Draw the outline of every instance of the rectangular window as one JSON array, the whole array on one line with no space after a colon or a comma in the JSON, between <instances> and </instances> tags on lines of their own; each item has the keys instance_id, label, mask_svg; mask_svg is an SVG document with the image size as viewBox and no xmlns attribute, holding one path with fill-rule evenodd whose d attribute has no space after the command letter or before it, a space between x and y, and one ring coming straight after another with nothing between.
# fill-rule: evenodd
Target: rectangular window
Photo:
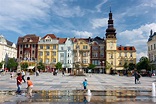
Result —
<instances>
[{"instance_id":1,"label":"rectangular window","mask_svg":"<svg viewBox=\"0 0 156 104\"><path fill-rule=\"evenodd\" d=\"M63 47L61 47L61 50L63 50Z\"/></svg>"},{"instance_id":2,"label":"rectangular window","mask_svg":"<svg viewBox=\"0 0 156 104\"><path fill-rule=\"evenodd\" d=\"M53 45L53 49L56 49L56 45Z\"/></svg>"},{"instance_id":3,"label":"rectangular window","mask_svg":"<svg viewBox=\"0 0 156 104\"><path fill-rule=\"evenodd\" d=\"M22 48L22 45L20 45L20 48Z\"/></svg>"},{"instance_id":4,"label":"rectangular window","mask_svg":"<svg viewBox=\"0 0 156 104\"><path fill-rule=\"evenodd\" d=\"M121 57L121 51L119 54L119 57Z\"/></svg>"},{"instance_id":5,"label":"rectangular window","mask_svg":"<svg viewBox=\"0 0 156 104\"><path fill-rule=\"evenodd\" d=\"M130 57L133 57L132 53L130 53Z\"/></svg>"},{"instance_id":6,"label":"rectangular window","mask_svg":"<svg viewBox=\"0 0 156 104\"><path fill-rule=\"evenodd\" d=\"M43 52L39 52L39 56L43 56Z\"/></svg>"},{"instance_id":7,"label":"rectangular window","mask_svg":"<svg viewBox=\"0 0 156 104\"><path fill-rule=\"evenodd\" d=\"M53 62L56 62L56 59L54 57Z\"/></svg>"},{"instance_id":8,"label":"rectangular window","mask_svg":"<svg viewBox=\"0 0 156 104\"><path fill-rule=\"evenodd\" d=\"M32 47L35 48L35 44L32 44Z\"/></svg>"},{"instance_id":9,"label":"rectangular window","mask_svg":"<svg viewBox=\"0 0 156 104\"><path fill-rule=\"evenodd\" d=\"M64 53L60 53L60 57L64 57Z\"/></svg>"},{"instance_id":10,"label":"rectangular window","mask_svg":"<svg viewBox=\"0 0 156 104\"><path fill-rule=\"evenodd\" d=\"M151 51L152 49L152 44L151 46Z\"/></svg>"},{"instance_id":11,"label":"rectangular window","mask_svg":"<svg viewBox=\"0 0 156 104\"><path fill-rule=\"evenodd\" d=\"M56 52L53 52L53 55L56 56Z\"/></svg>"},{"instance_id":12,"label":"rectangular window","mask_svg":"<svg viewBox=\"0 0 156 104\"><path fill-rule=\"evenodd\" d=\"M49 56L49 52L47 50L46 55Z\"/></svg>"},{"instance_id":13,"label":"rectangular window","mask_svg":"<svg viewBox=\"0 0 156 104\"><path fill-rule=\"evenodd\" d=\"M96 46L94 46L93 45L92 50L97 51L98 51L98 47Z\"/></svg>"},{"instance_id":14,"label":"rectangular window","mask_svg":"<svg viewBox=\"0 0 156 104\"><path fill-rule=\"evenodd\" d=\"M40 49L43 49L43 45L40 45Z\"/></svg>"},{"instance_id":15,"label":"rectangular window","mask_svg":"<svg viewBox=\"0 0 156 104\"><path fill-rule=\"evenodd\" d=\"M47 57L46 62L46 64L49 64L49 59Z\"/></svg>"},{"instance_id":16,"label":"rectangular window","mask_svg":"<svg viewBox=\"0 0 156 104\"><path fill-rule=\"evenodd\" d=\"M50 49L50 46L48 45L47 44L46 49Z\"/></svg>"},{"instance_id":17,"label":"rectangular window","mask_svg":"<svg viewBox=\"0 0 156 104\"><path fill-rule=\"evenodd\" d=\"M64 60L60 60L61 63L64 64Z\"/></svg>"},{"instance_id":18,"label":"rectangular window","mask_svg":"<svg viewBox=\"0 0 156 104\"><path fill-rule=\"evenodd\" d=\"M86 64L87 63L87 59L83 59L83 63Z\"/></svg>"},{"instance_id":19,"label":"rectangular window","mask_svg":"<svg viewBox=\"0 0 156 104\"><path fill-rule=\"evenodd\" d=\"M94 57L98 57L98 53L97 52L93 52L92 56Z\"/></svg>"},{"instance_id":20,"label":"rectangular window","mask_svg":"<svg viewBox=\"0 0 156 104\"><path fill-rule=\"evenodd\" d=\"M87 45L83 45L83 49L87 49L88 48Z\"/></svg>"},{"instance_id":21,"label":"rectangular window","mask_svg":"<svg viewBox=\"0 0 156 104\"><path fill-rule=\"evenodd\" d=\"M100 62L97 60L92 60L92 64L96 65L100 65Z\"/></svg>"},{"instance_id":22,"label":"rectangular window","mask_svg":"<svg viewBox=\"0 0 156 104\"><path fill-rule=\"evenodd\" d=\"M20 51L20 54L22 54L22 51Z\"/></svg>"},{"instance_id":23,"label":"rectangular window","mask_svg":"<svg viewBox=\"0 0 156 104\"><path fill-rule=\"evenodd\" d=\"M71 47L68 47L68 51L71 50Z\"/></svg>"},{"instance_id":24,"label":"rectangular window","mask_svg":"<svg viewBox=\"0 0 156 104\"><path fill-rule=\"evenodd\" d=\"M87 56L87 52L83 52L83 57L86 57Z\"/></svg>"},{"instance_id":25,"label":"rectangular window","mask_svg":"<svg viewBox=\"0 0 156 104\"><path fill-rule=\"evenodd\" d=\"M125 53L125 57L127 57L127 53Z\"/></svg>"}]
</instances>

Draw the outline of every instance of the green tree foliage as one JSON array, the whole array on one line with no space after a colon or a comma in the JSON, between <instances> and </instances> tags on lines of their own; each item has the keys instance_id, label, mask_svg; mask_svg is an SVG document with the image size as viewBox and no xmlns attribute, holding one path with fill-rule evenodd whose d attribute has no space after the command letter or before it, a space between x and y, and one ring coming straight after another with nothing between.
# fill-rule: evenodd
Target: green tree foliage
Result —
<instances>
[{"instance_id":1,"label":"green tree foliage","mask_svg":"<svg viewBox=\"0 0 156 104\"><path fill-rule=\"evenodd\" d=\"M6 64L7 68L9 69L13 69L17 68L18 64L14 58L9 58L7 63Z\"/></svg>"},{"instance_id":2,"label":"green tree foliage","mask_svg":"<svg viewBox=\"0 0 156 104\"><path fill-rule=\"evenodd\" d=\"M28 67L28 63L26 62L20 64L22 70L26 70Z\"/></svg>"},{"instance_id":3,"label":"green tree foliage","mask_svg":"<svg viewBox=\"0 0 156 104\"><path fill-rule=\"evenodd\" d=\"M93 69L97 66L96 65L92 64L89 64L88 69Z\"/></svg>"},{"instance_id":4,"label":"green tree foliage","mask_svg":"<svg viewBox=\"0 0 156 104\"><path fill-rule=\"evenodd\" d=\"M3 64L1 61L0 66L0 70L2 68Z\"/></svg>"},{"instance_id":5,"label":"green tree foliage","mask_svg":"<svg viewBox=\"0 0 156 104\"><path fill-rule=\"evenodd\" d=\"M45 65L41 62L40 61L37 67L39 70L45 70Z\"/></svg>"},{"instance_id":6,"label":"green tree foliage","mask_svg":"<svg viewBox=\"0 0 156 104\"><path fill-rule=\"evenodd\" d=\"M136 66L135 64L131 63L129 63L128 68L129 66L129 70L134 70Z\"/></svg>"},{"instance_id":7,"label":"green tree foliage","mask_svg":"<svg viewBox=\"0 0 156 104\"><path fill-rule=\"evenodd\" d=\"M124 64L124 68L127 69L128 67L128 65L126 61Z\"/></svg>"},{"instance_id":8,"label":"green tree foliage","mask_svg":"<svg viewBox=\"0 0 156 104\"><path fill-rule=\"evenodd\" d=\"M147 57L141 57L138 63L137 64L137 69L140 70L142 69L151 70L150 62L149 61Z\"/></svg>"},{"instance_id":9,"label":"green tree foliage","mask_svg":"<svg viewBox=\"0 0 156 104\"><path fill-rule=\"evenodd\" d=\"M55 64L56 69L57 69L61 70L62 68L62 63L59 62Z\"/></svg>"}]
</instances>

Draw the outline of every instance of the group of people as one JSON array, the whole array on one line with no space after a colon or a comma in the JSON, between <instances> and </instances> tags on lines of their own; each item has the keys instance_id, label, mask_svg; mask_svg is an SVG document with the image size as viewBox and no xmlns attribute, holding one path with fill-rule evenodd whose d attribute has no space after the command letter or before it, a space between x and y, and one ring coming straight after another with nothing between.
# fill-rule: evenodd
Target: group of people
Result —
<instances>
[{"instance_id":1,"label":"group of people","mask_svg":"<svg viewBox=\"0 0 156 104\"><path fill-rule=\"evenodd\" d=\"M17 73L17 79L16 77L17 83L17 89L16 93L19 94L21 94L21 90L22 82L26 83L24 76L25 78L25 71L24 73L23 69L21 73ZM28 97L32 97L32 92L33 84L31 80L30 81L30 77L27 77L27 95Z\"/></svg>"}]
</instances>

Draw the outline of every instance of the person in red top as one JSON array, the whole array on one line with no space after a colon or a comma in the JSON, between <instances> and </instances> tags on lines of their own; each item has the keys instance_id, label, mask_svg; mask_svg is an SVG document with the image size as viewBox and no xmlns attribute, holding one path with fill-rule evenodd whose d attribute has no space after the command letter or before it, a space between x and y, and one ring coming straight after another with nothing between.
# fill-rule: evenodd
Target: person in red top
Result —
<instances>
[{"instance_id":1,"label":"person in red top","mask_svg":"<svg viewBox=\"0 0 156 104\"><path fill-rule=\"evenodd\" d=\"M18 75L17 80L17 91L16 91L19 95L21 93L21 89L22 79L21 73L16 74Z\"/></svg>"},{"instance_id":2,"label":"person in red top","mask_svg":"<svg viewBox=\"0 0 156 104\"><path fill-rule=\"evenodd\" d=\"M30 77L27 77L27 87L28 85L27 90L27 96L32 97L32 92L33 84L31 80L30 81Z\"/></svg>"}]
</instances>

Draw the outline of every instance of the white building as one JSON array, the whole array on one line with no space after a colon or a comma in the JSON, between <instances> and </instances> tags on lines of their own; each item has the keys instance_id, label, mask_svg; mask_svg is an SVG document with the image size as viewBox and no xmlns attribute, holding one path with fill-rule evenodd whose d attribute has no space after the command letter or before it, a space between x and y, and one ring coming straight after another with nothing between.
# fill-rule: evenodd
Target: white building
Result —
<instances>
[{"instance_id":1,"label":"white building","mask_svg":"<svg viewBox=\"0 0 156 104\"><path fill-rule=\"evenodd\" d=\"M0 35L0 62L5 61L7 61L9 57L10 58L15 58L16 60L17 56L17 49L15 44L11 42L6 39L5 39L3 35Z\"/></svg>"},{"instance_id":2,"label":"white building","mask_svg":"<svg viewBox=\"0 0 156 104\"><path fill-rule=\"evenodd\" d=\"M152 30L151 30L149 38L147 43L148 47L148 56L150 63L156 65L156 32L153 33Z\"/></svg>"},{"instance_id":3,"label":"white building","mask_svg":"<svg viewBox=\"0 0 156 104\"><path fill-rule=\"evenodd\" d=\"M65 69L66 69L67 72L71 72L71 70L73 67L73 43L71 39L69 38L59 38L59 44L58 48L59 46L58 51L58 62L61 62L62 63L62 67Z\"/></svg>"}]
</instances>

